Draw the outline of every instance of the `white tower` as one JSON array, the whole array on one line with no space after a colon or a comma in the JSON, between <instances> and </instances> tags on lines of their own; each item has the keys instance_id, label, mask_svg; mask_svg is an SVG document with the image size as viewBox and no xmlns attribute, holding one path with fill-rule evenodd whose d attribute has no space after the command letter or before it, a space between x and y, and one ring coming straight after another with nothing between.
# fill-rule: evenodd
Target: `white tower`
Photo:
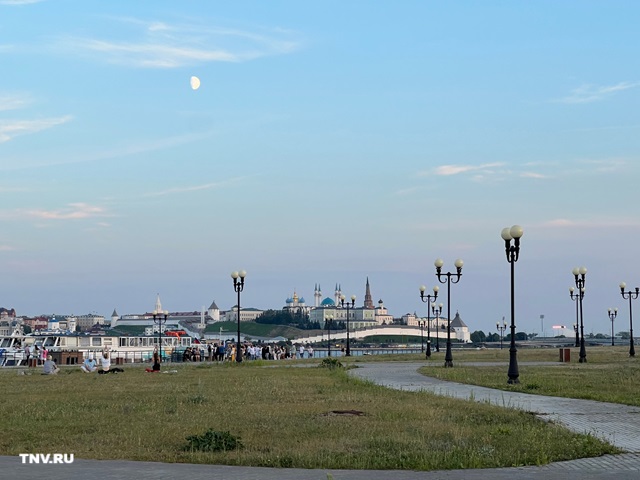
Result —
<instances>
[{"instance_id":1,"label":"white tower","mask_svg":"<svg viewBox=\"0 0 640 480\"><path fill-rule=\"evenodd\" d=\"M110 327L113 328L117 325L117 321L119 320L119 316L116 311L115 307L111 317L111 322Z\"/></svg>"},{"instance_id":2,"label":"white tower","mask_svg":"<svg viewBox=\"0 0 640 480\"><path fill-rule=\"evenodd\" d=\"M319 307L321 302L321 298L322 296L320 284L317 284L314 290L314 295L315 301L314 303L315 307Z\"/></svg>"},{"instance_id":3,"label":"white tower","mask_svg":"<svg viewBox=\"0 0 640 480\"><path fill-rule=\"evenodd\" d=\"M208 310L208 314L211 319L211 323L220 321L220 311L217 305L216 305L215 301L213 301Z\"/></svg>"}]
</instances>

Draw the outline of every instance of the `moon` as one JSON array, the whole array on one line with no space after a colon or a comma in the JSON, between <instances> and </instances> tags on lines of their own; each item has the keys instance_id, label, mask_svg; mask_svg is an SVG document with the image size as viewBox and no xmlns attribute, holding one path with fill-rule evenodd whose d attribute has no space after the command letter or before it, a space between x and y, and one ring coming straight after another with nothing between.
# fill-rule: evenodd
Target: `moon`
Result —
<instances>
[{"instance_id":1,"label":"moon","mask_svg":"<svg viewBox=\"0 0 640 480\"><path fill-rule=\"evenodd\" d=\"M200 79L196 76L191 76L190 80L190 84L192 89L195 90L199 89L200 85Z\"/></svg>"}]
</instances>

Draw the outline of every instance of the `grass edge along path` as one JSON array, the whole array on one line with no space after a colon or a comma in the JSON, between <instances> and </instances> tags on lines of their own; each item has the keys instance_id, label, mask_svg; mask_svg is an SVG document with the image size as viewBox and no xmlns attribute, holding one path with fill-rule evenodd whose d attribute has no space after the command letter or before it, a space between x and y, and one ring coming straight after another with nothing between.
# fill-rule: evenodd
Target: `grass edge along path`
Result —
<instances>
[{"instance_id":1,"label":"grass edge along path","mask_svg":"<svg viewBox=\"0 0 640 480\"><path fill-rule=\"evenodd\" d=\"M343 371L318 368L262 368L259 362L236 365L179 365L175 374L146 374L139 368L129 367L122 375L85 375L76 368L64 368L59 376L17 375L15 371L0 371L0 416L3 420L3 434L0 438L0 454L61 452L72 453L78 458L107 459L281 467L338 469L393 469L424 470L502 467L532 465L619 452L613 447L591 436L575 434L520 411L436 396L428 393L396 391L351 378ZM184 450L187 436L204 434L208 429L228 433L241 441L243 448L212 452ZM331 412L353 410L363 415L344 415Z\"/></svg>"}]
</instances>

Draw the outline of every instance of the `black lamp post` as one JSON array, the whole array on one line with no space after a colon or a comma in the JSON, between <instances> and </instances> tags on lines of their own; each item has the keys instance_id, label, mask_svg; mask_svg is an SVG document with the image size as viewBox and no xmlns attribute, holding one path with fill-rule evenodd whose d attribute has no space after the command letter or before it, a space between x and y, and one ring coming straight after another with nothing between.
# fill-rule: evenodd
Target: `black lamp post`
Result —
<instances>
[{"instance_id":1,"label":"black lamp post","mask_svg":"<svg viewBox=\"0 0 640 480\"><path fill-rule=\"evenodd\" d=\"M620 286L621 294L624 299L629 299L629 307L630 329L630 345L629 356L634 357L635 353L632 320L632 299L637 299L640 294L640 288L638 287L635 288L635 292L631 290L625 291L626 286L626 282L621 282L619 286Z\"/></svg>"},{"instance_id":2,"label":"black lamp post","mask_svg":"<svg viewBox=\"0 0 640 480\"><path fill-rule=\"evenodd\" d=\"M326 327L327 325L328 335L328 357L331 357L331 343L330 334L333 322L333 315L329 315L325 321Z\"/></svg>"},{"instance_id":3,"label":"black lamp post","mask_svg":"<svg viewBox=\"0 0 640 480\"><path fill-rule=\"evenodd\" d=\"M242 355L240 335L240 316L241 312L240 299L240 295L243 290L245 281L246 273L245 269L240 271L235 271L230 274L233 280L234 289L237 294L237 337L236 358L236 362L238 363L242 362Z\"/></svg>"},{"instance_id":4,"label":"black lamp post","mask_svg":"<svg viewBox=\"0 0 640 480\"><path fill-rule=\"evenodd\" d=\"M433 295L425 295L426 288L423 284L420 289L420 297L423 303L427 303L427 324L428 336L427 345L426 358L429 359L431 355L431 349L430 326L430 311L433 306L438 294L439 289L438 285L433 287Z\"/></svg>"},{"instance_id":5,"label":"black lamp post","mask_svg":"<svg viewBox=\"0 0 640 480\"><path fill-rule=\"evenodd\" d=\"M439 258L435 260L434 264L436 268L436 275L440 283L447 283L447 308L448 306L447 315L447 338L445 360L444 367L453 367L453 360L451 348L450 330L451 332L450 323L451 310L450 305L450 287L451 283L458 283L462 274L463 261L461 259L457 259L454 263L456 270L455 274L449 272L442 274L441 269L445 262Z\"/></svg>"},{"instance_id":6,"label":"black lamp post","mask_svg":"<svg viewBox=\"0 0 640 480\"><path fill-rule=\"evenodd\" d=\"M519 384L519 373L517 359L517 350L515 344L515 284L514 280L515 272L515 264L519 258L520 244L520 239L523 234L523 229L518 225L514 225L510 228L504 228L500 234L505 243L505 248L506 256L511 268L511 323L510 328L511 332L510 345L510 357L508 373L508 384ZM510 243L513 239L513 245Z\"/></svg>"},{"instance_id":7,"label":"black lamp post","mask_svg":"<svg viewBox=\"0 0 640 480\"><path fill-rule=\"evenodd\" d=\"M617 316L617 312L618 310L617 308L611 309L613 308L609 308L608 311L608 315L611 321L611 332L612 332L611 336L612 342L612 346L614 346L614 321Z\"/></svg>"},{"instance_id":8,"label":"black lamp post","mask_svg":"<svg viewBox=\"0 0 640 480\"><path fill-rule=\"evenodd\" d=\"M164 311L154 310L153 313L153 318L154 324L158 325L158 340L159 358L162 362L162 337L163 325L165 325L168 317L168 311Z\"/></svg>"},{"instance_id":9,"label":"black lamp post","mask_svg":"<svg viewBox=\"0 0 640 480\"><path fill-rule=\"evenodd\" d=\"M580 347L579 324L579 303L580 295L574 294L575 290L573 286L569 288L570 294L571 299L576 302L576 322L574 325L574 329L576 336L576 340L575 347Z\"/></svg>"},{"instance_id":10,"label":"black lamp post","mask_svg":"<svg viewBox=\"0 0 640 480\"><path fill-rule=\"evenodd\" d=\"M421 352L425 352L424 345L424 328L426 321L421 320L417 320L419 321L417 322L420 329L421 339Z\"/></svg>"},{"instance_id":11,"label":"black lamp post","mask_svg":"<svg viewBox=\"0 0 640 480\"><path fill-rule=\"evenodd\" d=\"M345 304L345 296L341 295L340 301L343 308L347 307L346 308L346 325L347 329L346 334L347 332L346 342L347 340L346 347L346 351L345 356L351 356L350 347L350 334L349 325L350 321L349 316L349 309L354 308L356 296L354 295L351 296L351 302L347 301Z\"/></svg>"},{"instance_id":12,"label":"black lamp post","mask_svg":"<svg viewBox=\"0 0 640 480\"><path fill-rule=\"evenodd\" d=\"M435 329L436 333L436 352L440 352L439 341L439 322L443 307L443 304L441 303L436 306L434 302L431 305L431 311L434 316L436 321L436 325Z\"/></svg>"},{"instance_id":13,"label":"black lamp post","mask_svg":"<svg viewBox=\"0 0 640 480\"><path fill-rule=\"evenodd\" d=\"M497 328L500 332L500 348L502 351L503 347L503 341L504 331L506 330L507 326L503 316L503 322L501 325L498 321L496 325Z\"/></svg>"},{"instance_id":14,"label":"black lamp post","mask_svg":"<svg viewBox=\"0 0 640 480\"><path fill-rule=\"evenodd\" d=\"M579 298L577 300L579 308L580 339L580 348L579 363L585 363L587 362L584 338L583 305L582 307L585 290L585 278L587 271L585 266L573 268L572 272L574 276L577 290L576 296ZM570 292L573 299L573 291Z\"/></svg>"}]
</instances>

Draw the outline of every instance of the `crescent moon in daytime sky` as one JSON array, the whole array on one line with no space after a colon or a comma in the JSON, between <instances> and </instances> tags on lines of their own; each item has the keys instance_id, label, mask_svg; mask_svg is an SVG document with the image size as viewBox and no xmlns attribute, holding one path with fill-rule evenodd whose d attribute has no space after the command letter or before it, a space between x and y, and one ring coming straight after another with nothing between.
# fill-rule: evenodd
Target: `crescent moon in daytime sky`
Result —
<instances>
[{"instance_id":1,"label":"crescent moon in daytime sky","mask_svg":"<svg viewBox=\"0 0 640 480\"><path fill-rule=\"evenodd\" d=\"M191 76L190 81L191 88L194 90L197 90L200 86L200 79L196 76Z\"/></svg>"}]
</instances>

